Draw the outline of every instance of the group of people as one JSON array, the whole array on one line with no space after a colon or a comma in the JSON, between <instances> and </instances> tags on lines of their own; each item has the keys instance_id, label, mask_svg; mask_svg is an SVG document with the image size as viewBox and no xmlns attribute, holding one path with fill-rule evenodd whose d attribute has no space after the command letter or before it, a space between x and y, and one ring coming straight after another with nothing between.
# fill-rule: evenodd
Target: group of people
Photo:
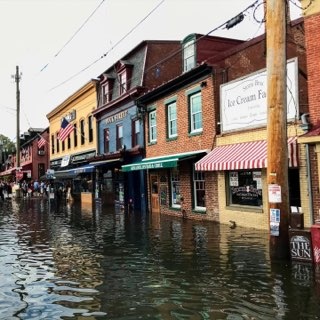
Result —
<instances>
[{"instance_id":1,"label":"group of people","mask_svg":"<svg viewBox=\"0 0 320 320\"><path fill-rule=\"evenodd\" d=\"M3 202L5 199L6 198L10 198L12 194L12 187L14 183L12 182L10 182L0 181L0 197Z\"/></svg>"},{"instance_id":2,"label":"group of people","mask_svg":"<svg viewBox=\"0 0 320 320\"><path fill-rule=\"evenodd\" d=\"M19 186L22 191L22 193L23 197L42 196L47 196L50 191L50 183L48 183L44 181L39 182L38 180L30 181L23 180L23 181L19 183Z\"/></svg>"}]
</instances>

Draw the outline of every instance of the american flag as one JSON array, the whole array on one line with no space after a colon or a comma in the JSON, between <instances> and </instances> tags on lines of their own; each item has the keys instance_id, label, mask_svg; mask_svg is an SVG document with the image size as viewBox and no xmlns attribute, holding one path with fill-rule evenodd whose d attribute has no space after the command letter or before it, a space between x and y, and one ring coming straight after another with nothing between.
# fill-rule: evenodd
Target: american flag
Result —
<instances>
[{"instance_id":1,"label":"american flag","mask_svg":"<svg viewBox=\"0 0 320 320\"><path fill-rule=\"evenodd\" d=\"M74 129L74 128L73 124L69 123L64 117L61 124L60 132L59 130L58 138L60 141L64 141L70 134Z\"/></svg>"},{"instance_id":2,"label":"american flag","mask_svg":"<svg viewBox=\"0 0 320 320\"><path fill-rule=\"evenodd\" d=\"M39 149L46 144L47 141L41 136L37 143L37 145Z\"/></svg>"}]
</instances>

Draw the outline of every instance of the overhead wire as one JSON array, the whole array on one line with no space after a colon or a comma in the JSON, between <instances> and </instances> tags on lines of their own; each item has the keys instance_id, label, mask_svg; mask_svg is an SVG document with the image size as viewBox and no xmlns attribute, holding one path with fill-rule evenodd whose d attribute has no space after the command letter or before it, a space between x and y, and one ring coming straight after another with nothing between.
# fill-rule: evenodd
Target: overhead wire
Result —
<instances>
[{"instance_id":1,"label":"overhead wire","mask_svg":"<svg viewBox=\"0 0 320 320\"><path fill-rule=\"evenodd\" d=\"M81 30L88 22L101 6L105 0L102 0L99 4L89 16L75 32L63 46L58 51L54 56L53 59L59 56L59 55L64 49L76 36ZM39 71L41 72L48 67L49 63L48 63Z\"/></svg>"},{"instance_id":2,"label":"overhead wire","mask_svg":"<svg viewBox=\"0 0 320 320\"><path fill-rule=\"evenodd\" d=\"M165 0L161 0L145 17L141 20L131 29L118 41L109 50L94 61L90 64L65 80L57 85L51 88L49 91L55 90L57 88L68 82L77 76L91 67L102 59L104 58L113 50L123 41L139 26L154 12L165 2Z\"/></svg>"}]
</instances>

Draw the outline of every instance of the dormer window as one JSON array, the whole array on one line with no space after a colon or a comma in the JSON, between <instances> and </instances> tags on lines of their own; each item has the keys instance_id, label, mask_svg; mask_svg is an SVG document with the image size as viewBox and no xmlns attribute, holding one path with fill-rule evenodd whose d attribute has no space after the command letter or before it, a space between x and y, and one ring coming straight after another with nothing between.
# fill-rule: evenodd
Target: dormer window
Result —
<instances>
[{"instance_id":1,"label":"dormer window","mask_svg":"<svg viewBox=\"0 0 320 320\"><path fill-rule=\"evenodd\" d=\"M103 76L103 80L100 82L102 95L102 104L104 104L109 103L112 99L112 93L114 82L114 78L112 78L109 76L105 74Z\"/></svg>"},{"instance_id":2,"label":"dormer window","mask_svg":"<svg viewBox=\"0 0 320 320\"><path fill-rule=\"evenodd\" d=\"M130 88L132 72L133 65L129 63L129 62L125 60L120 60L117 66L117 73L119 89L119 95L125 94Z\"/></svg>"},{"instance_id":3,"label":"dormer window","mask_svg":"<svg viewBox=\"0 0 320 320\"><path fill-rule=\"evenodd\" d=\"M190 39L192 40L187 40L183 45L183 69L185 73L195 67L196 63L195 54L195 48L196 48L194 39Z\"/></svg>"},{"instance_id":4,"label":"dormer window","mask_svg":"<svg viewBox=\"0 0 320 320\"><path fill-rule=\"evenodd\" d=\"M127 77L126 70L123 71L123 72L119 74L119 83L120 93L119 91L120 95L121 95L127 91Z\"/></svg>"}]
</instances>

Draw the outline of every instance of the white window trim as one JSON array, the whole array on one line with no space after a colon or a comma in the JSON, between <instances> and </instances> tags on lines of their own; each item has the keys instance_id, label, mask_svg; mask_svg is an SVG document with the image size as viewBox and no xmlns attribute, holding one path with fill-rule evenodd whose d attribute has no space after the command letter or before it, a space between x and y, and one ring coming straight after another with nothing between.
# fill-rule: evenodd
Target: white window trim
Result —
<instances>
[{"instance_id":1,"label":"white window trim","mask_svg":"<svg viewBox=\"0 0 320 320\"><path fill-rule=\"evenodd\" d=\"M196 184L197 181L203 181L205 184L205 177L203 177L203 180L196 180L196 176L194 175L198 172L194 170L196 169L194 167L193 172L193 185L194 183L193 187L194 191L193 194L195 206L194 209L198 211L206 211L206 207L198 206L196 205L197 201L195 200L197 200L196 191L197 191ZM203 189L206 190L206 189L207 188Z\"/></svg>"},{"instance_id":2,"label":"white window trim","mask_svg":"<svg viewBox=\"0 0 320 320\"><path fill-rule=\"evenodd\" d=\"M149 142L152 143L157 141L157 123L156 110L149 112ZM151 118L153 114L155 117L153 126L152 124L152 120ZM153 130L154 129L156 130Z\"/></svg>"},{"instance_id":3,"label":"white window trim","mask_svg":"<svg viewBox=\"0 0 320 320\"><path fill-rule=\"evenodd\" d=\"M196 92L198 93L191 94L189 97L189 102L190 122L190 133L198 133L203 131L203 118L202 101L201 92ZM194 128L193 115L196 113L192 113L192 105L193 107L192 100L193 98L197 96L200 96L201 100L201 121L202 125L201 128L196 129ZM198 113L200 113L199 111Z\"/></svg>"},{"instance_id":4,"label":"white window trim","mask_svg":"<svg viewBox=\"0 0 320 320\"><path fill-rule=\"evenodd\" d=\"M185 73L195 67L195 47L194 40L191 40L184 44L183 55L183 69ZM193 62L191 67L188 67L187 60L191 59L192 58L193 58ZM192 55L191 53L192 50Z\"/></svg>"},{"instance_id":5,"label":"white window trim","mask_svg":"<svg viewBox=\"0 0 320 320\"><path fill-rule=\"evenodd\" d=\"M168 123L168 136L169 138L173 138L177 137L177 124L177 107L176 102L173 102L167 105ZM175 108L175 118L170 119L170 108L173 107ZM174 120L176 123L176 133L172 134L170 133L172 128L172 126L171 125Z\"/></svg>"},{"instance_id":6,"label":"white window trim","mask_svg":"<svg viewBox=\"0 0 320 320\"><path fill-rule=\"evenodd\" d=\"M174 200L173 197L173 183L174 182L178 181L179 183L179 189L180 187L180 175L179 171L177 171L178 173L179 180L175 180L173 181L173 177L174 173L175 170L171 170L170 173L170 182L171 196L170 194L171 198L171 207L174 208L180 209L181 208L181 204L176 204L172 201ZM181 197L181 194L180 195Z\"/></svg>"}]
</instances>

